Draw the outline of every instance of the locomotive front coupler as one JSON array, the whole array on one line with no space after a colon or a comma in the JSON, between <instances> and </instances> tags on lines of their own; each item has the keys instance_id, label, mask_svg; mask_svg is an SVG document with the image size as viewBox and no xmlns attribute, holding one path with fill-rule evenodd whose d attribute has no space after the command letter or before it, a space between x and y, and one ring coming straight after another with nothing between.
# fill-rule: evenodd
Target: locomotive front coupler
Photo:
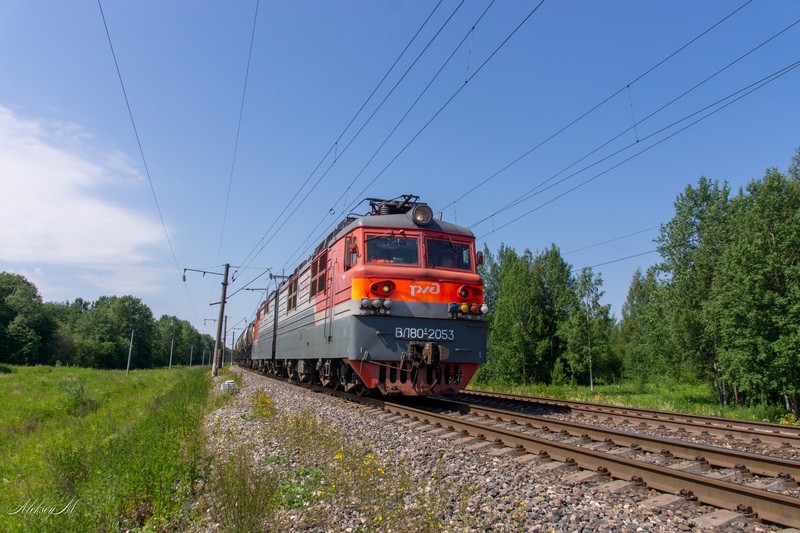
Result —
<instances>
[{"instance_id":1,"label":"locomotive front coupler","mask_svg":"<svg viewBox=\"0 0 800 533\"><path fill-rule=\"evenodd\" d=\"M416 364L423 363L429 365L433 365L449 358L449 349L435 342L410 341L408 344L410 360Z\"/></svg>"}]
</instances>

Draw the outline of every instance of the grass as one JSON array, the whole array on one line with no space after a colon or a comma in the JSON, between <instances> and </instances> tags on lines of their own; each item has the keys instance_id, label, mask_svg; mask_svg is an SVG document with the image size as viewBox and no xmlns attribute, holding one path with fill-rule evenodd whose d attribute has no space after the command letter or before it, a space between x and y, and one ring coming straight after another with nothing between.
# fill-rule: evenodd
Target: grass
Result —
<instances>
[{"instance_id":1,"label":"grass","mask_svg":"<svg viewBox=\"0 0 800 533\"><path fill-rule=\"evenodd\" d=\"M590 402L701 415L780 423L797 423L786 415L786 410L775 406L747 406L719 405L715 391L708 385L694 385L670 383L644 384L623 383L610 385L596 385L593 393L588 386L523 385L517 386L487 385L488 384L470 385L469 389L480 390Z\"/></svg>"},{"instance_id":2,"label":"grass","mask_svg":"<svg viewBox=\"0 0 800 533\"><path fill-rule=\"evenodd\" d=\"M159 530L184 528L194 519L183 505L192 500L197 483L203 476L205 445L202 428L210 382L204 369L140 370L130 372L60 367L20 367L5 365L0 380L0 483L0 531L104 531L142 528Z\"/></svg>"},{"instance_id":3,"label":"grass","mask_svg":"<svg viewBox=\"0 0 800 533\"><path fill-rule=\"evenodd\" d=\"M224 531L248 533L254 531L263 530L262 525L265 521L272 517L279 505L281 496L278 476L262 471L256 470L249 453L245 448L239 447L230 456L220 459L209 481L210 492L206 495L213 513L217 518Z\"/></svg>"},{"instance_id":4,"label":"grass","mask_svg":"<svg viewBox=\"0 0 800 533\"><path fill-rule=\"evenodd\" d=\"M330 509L336 509L355 517L365 531L429 532L442 530L447 520L468 524L467 495L475 494L436 468L423 480L414 480L400 458L386 452L379 457L368 442L355 441L336 427L319 421L312 412L286 413L276 408L267 392L258 391L250 397L252 410L246 417L264 427L261 437L282 451L257 462L252 447L261 443L240 443L232 452L210 458L203 432L205 414L226 405L238 392L209 394L212 385L207 370L176 369L123 372L61 367L20 367L3 365L0 377L0 485L0 531L181 531L201 526L205 508L225 531L283 530L300 524L329 531L340 525ZM235 378L221 370L222 379Z\"/></svg>"}]
</instances>

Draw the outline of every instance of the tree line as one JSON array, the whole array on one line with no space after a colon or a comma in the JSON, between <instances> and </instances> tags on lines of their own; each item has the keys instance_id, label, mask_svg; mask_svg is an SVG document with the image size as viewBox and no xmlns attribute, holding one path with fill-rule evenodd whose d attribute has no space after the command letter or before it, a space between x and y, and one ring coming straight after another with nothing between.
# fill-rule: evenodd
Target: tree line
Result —
<instances>
[{"instance_id":1,"label":"tree line","mask_svg":"<svg viewBox=\"0 0 800 533\"><path fill-rule=\"evenodd\" d=\"M0 275L0 363L27 365L42 364L51 365L58 364L109 369L126 369L132 330L131 368L149 368L168 366L172 349L172 364L200 364L204 353L207 362L213 350L214 340L209 335L201 334L187 321L165 314L156 321L150 308L139 299L132 296L104 296L93 302L80 299L65 303L43 302L36 287L23 276L3 271Z\"/></svg>"},{"instance_id":2,"label":"tree line","mask_svg":"<svg viewBox=\"0 0 800 533\"><path fill-rule=\"evenodd\" d=\"M603 278L588 268L575 272L554 244L544 251L519 253L503 244L495 254L486 249L482 272L485 282L485 296L491 310L487 362L477 376L478 382L512 384L539 383L592 385L596 381L607 383L623 380L642 384L667 379L678 382L714 384L722 404L780 404L797 415L800 384L800 148L784 174L773 168L733 194L728 183L703 177L676 197L674 218L661 226L656 242L661 260L646 271L636 270L619 321L611 315L609 306L601 304Z\"/></svg>"}]
</instances>

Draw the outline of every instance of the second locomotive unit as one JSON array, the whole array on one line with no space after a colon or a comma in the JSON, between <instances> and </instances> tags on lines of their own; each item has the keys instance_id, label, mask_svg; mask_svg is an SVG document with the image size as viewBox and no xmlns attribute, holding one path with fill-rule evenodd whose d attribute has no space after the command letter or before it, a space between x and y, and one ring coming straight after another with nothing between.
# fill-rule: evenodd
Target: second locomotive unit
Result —
<instances>
[{"instance_id":1,"label":"second locomotive unit","mask_svg":"<svg viewBox=\"0 0 800 533\"><path fill-rule=\"evenodd\" d=\"M272 374L339 389L411 396L453 394L464 389L486 357L487 324L483 319L488 310L483 299L483 283L476 269L483 255L475 250L475 237L469 229L433 218L431 208L410 194L391 200L369 199L372 211L366 216L346 218L316 249L261 305L255 318L239 338L235 347L240 364Z\"/></svg>"}]
</instances>

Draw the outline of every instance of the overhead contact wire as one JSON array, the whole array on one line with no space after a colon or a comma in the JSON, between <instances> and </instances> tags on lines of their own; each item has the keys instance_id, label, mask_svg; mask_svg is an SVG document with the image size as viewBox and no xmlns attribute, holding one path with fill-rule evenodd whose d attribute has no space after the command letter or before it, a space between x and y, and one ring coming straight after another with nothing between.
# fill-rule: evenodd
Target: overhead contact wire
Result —
<instances>
[{"instance_id":1,"label":"overhead contact wire","mask_svg":"<svg viewBox=\"0 0 800 533\"><path fill-rule=\"evenodd\" d=\"M616 259L600 263L594 265L577 268L571 270L570 273L579 272L586 268L592 269L597 267L620 262L630 259L658 252L657 248L649 251L639 253Z\"/></svg>"},{"instance_id":2,"label":"overhead contact wire","mask_svg":"<svg viewBox=\"0 0 800 533\"><path fill-rule=\"evenodd\" d=\"M433 77L409 107L404 114L374 152L370 158L352 180L345 190L343 191L334 203L333 208L343 198L359 178L361 177L368 167L412 111L427 92L455 55L464 43L474 32L475 28L494 4L494 0L492 0L473 25L470 30L454 48L450 55L443 63Z\"/></svg>"},{"instance_id":3,"label":"overhead contact wire","mask_svg":"<svg viewBox=\"0 0 800 533\"><path fill-rule=\"evenodd\" d=\"M635 236L640 234L649 232L659 228L661 226L653 226L651 227L634 232L630 233L590 245L564 252L563 251L563 255L568 255L600 246L625 239L629 237Z\"/></svg>"},{"instance_id":4,"label":"overhead contact wire","mask_svg":"<svg viewBox=\"0 0 800 533\"><path fill-rule=\"evenodd\" d=\"M456 97L467 85L486 65L507 43L543 4L545 0L541 0L529 13L481 64L447 100L436 112L417 132L389 162L354 198L360 198L372 184L374 184L420 135ZM342 211L347 213L362 200L355 201ZM323 219L318 226L325 220ZM302 243L299 249L302 248Z\"/></svg>"},{"instance_id":5,"label":"overhead contact wire","mask_svg":"<svg viewBox=\"0 0 800 533\"><path fill-rule=\"evenodd\" d=\"M138 131L135 122L119 66L102 6L101 0L97 0L109 45L124 98L143 165L158 214L176 267L180 270L181 268L177 259L165 222L146 160Z\"/></svg>"},{"instance_id":6,"label":"overhead contact wire","mask_svg":"<svg viewBox=\"0 0 800 533\"><path fill-rule=\"evenodd\" d=\"M603 171L524 213L482 235L477 239L482 239L491 234L510 225L591 182L668 140L719 112L736 102L778 79L800 66L799 60L766 77L704 108L693 113L650 135L646 139L664 131L738 94L737 97L660 140ZM548 189L581 172L586 169L582 170L547 187ZM634 143L623 149L638 144ZM617 151L614 155L621 153Z\"/></svg>"},{"instance_id":7,"label":"overhead contact wire","mask_svg":"<svg viewBox=\"0 0 800 533\"><path fill-rule=\"evenodd\" d=\"M643 123L700 87L764 46L800 23L800 18L794 22L729 63L657 109L644 118L619 133L558 172L521 195L486 217L471 225L472 228L505 210L518 205L536 195L536 191L546 184L587 158L621 137L625 134ZM637 133L636 142L629 144L611 155L601 159L577 172L576 174L584 171L633 146L637 143L655 135L651 134L640 139ZM710 105L715 105L738 93L734 93ZM663 128L654 133L659 133L667 128ZM701 112L708 108L704 108L695 113ZM750 87L746 87L737 92L745 90ZM559 180L558 184L565 180Z\"/></svg>"},{"instance_id":8,"label":"overhead contact wire","mask_svg":"<svg viewBox=\"0 0 800 533\"><path fill-rule=\"evenodd\" d=\"M341 157L342 153L338 153L338 144L349 129L388 77L398 63L442 4L443 0L440 0L422 24L415 33L375 87L354 115L333 144L295 193L253 248L247 255L242 263L246 265L250 257L255 252L257 256L270 241L267 241L259 250L259 245L264 241L289 207L294 201L323 164L328 157L332 152L336 151L333 164ZM356 136L360 133L375 113L373 113L361 128ZM355 136L350 141L347 146L355 140ZM302 203L302 202L294 209L293 214ZM461 3L453 13L461 7ZM448 18L449 22L453 15Z\"/></svg>"},{"instance_id":9,"label":"overhead contact wire","mask_svg":"<svg viewBox=\"0 0 800 533\"><path fill-rule=\"evenodd\" d=\"M223 217L216 262L219 262L220 258L228 212L230 195L232 186L242 123L248 83L251 62L259 8L260 0L256 0L255 12L251 32L248 56L242 94L238 119L232 162L229 177Z\"/></svg>"},{"instance_id":10,"label":"overhead contact wire","mask_svg":"<svg viewBox=\"0 0 800 533\"><path fill-rule=\"evenodd\" d=\"M543 4L546 0L541 0L531 11L515 28L495 49L450 97L422 127L373 179L355 196L358 197L362 196L370 186L376 182L386 171L427 128L456 97L467 85L474 77L478 75L481 71L520 29Z\"/></svg>"},{"instance_id":11,"label":"overhead contact wire","mask_svg":"<svg viewBox=\"0 0 800 533\"><path fill-rule=\"evenodd\" d=\"M444 206L439 211L443 211L469 195L513 166L576 124L613 99L634 84L655 70L688 47L726 21L752 2L754 0L747 0L746 2L714 24L658 62L641 74L561 128L527 151Z\"/></svg>"},{"instance_id":12,"label":"overhead contact wire","mask_svg":"<svg viewBox=\"0 0 800 533\"><path fill-rule=\"evenodd\" d=\"M111 37L102 5L101 0L98 0L98 5L110 49L132 127L144 169L164 233L175 265L179 272L181 272L181 268L174 249L157 196L152 178L146 160L142 145L123 80ZM188 300L196 318L199 320L200 318L187 287L185 287Z\"/></svg>"},{"instance_id":13,"label":"overhead contact wire","mask_svg":"<svg viewBox=\"0 0 800 533\"><path fill-rule=\"evenodd\" d=\"M402 76L362 126L355 135L345 147L342 152L346 151L355 139L363 130L367 124L375 115L406 76L434 41L456 13L464 2L464 0L462 1L436 33L410 66L408 68ZM327 175L337 161L333 161L326 170L317 180L311 188L307 191L305 195L292 213L293 214L307 199L320 183ZM370 159L367 164L368 165L399 126L411 110L423 95L420 95L411 107L401 119L400 124L399 122ZM280 226L275 231L273 237L286 225L291 217L292 216L284 218ZM338 202L349 190L353 182L351 182L351 185L347 187L336 201L333 206L328 212L334 211L334 207ZM363 172L366 165L356 177L356 180ZM264 245L259 252L268 244L269 240ZM430 83L423 92L424 93L430 85ZM322 223L321 221L317 227ZM492 4L495 2L492 0Z\"/></svg>"}]
</instances>

